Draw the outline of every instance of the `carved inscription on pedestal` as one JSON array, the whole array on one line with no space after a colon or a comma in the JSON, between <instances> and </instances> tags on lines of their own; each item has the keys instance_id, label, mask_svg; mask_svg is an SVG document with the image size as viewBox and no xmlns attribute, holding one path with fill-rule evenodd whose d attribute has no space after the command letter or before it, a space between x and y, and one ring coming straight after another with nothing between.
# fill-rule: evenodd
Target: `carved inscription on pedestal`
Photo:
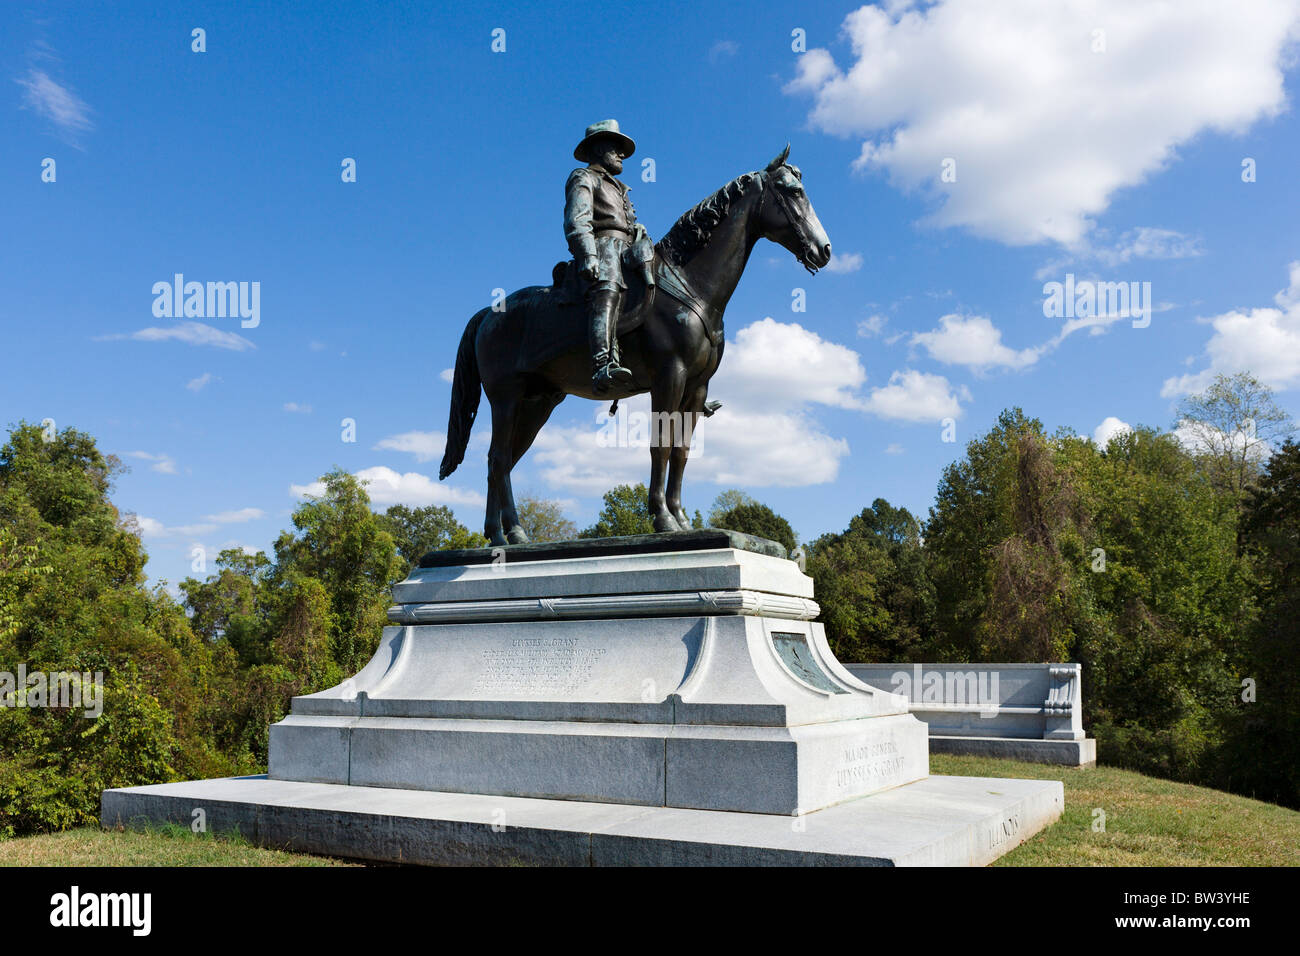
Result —
<instances>
[{"instance_id":1,"label":"carved inscription on pedestal","mask_svg":"<svg viewBox=\"0 0 1300 956\"><path fill-rule=\"evenodd\" d=\"M503 697L517 696L564 695L574 692L590 679L593 668L607 650L603 647L581 646L578 638L521 638L510 641L506 646L483 649L481 656L482 669L473 686L473 693Z\"/></svg>"},{"instance_id":2,"label":"carved inscription on pedestal","mask_svg":"<svg viewBox=\"0 0 1300 956\"><path fill-rule=\"evenodd\" d=\"M1009 841L1016 841L1021 828L1021 816L1018 810L997 824L988 829L988 840L990 849L996 849Z\"/></svg>"},{"instance_id":3,"label":"carved inscription on pedestal","mask_svg":"<svg viewBox=\"0 0 1300 956\"><path fill-rule=\"evenodd\" d=\"M840 768L835 771L835 784L837 788L872 789L887 786L901 778L905 758L899 754L897 743L889 740L845 748L842 755Z\"/></svg>"}]
</instances>

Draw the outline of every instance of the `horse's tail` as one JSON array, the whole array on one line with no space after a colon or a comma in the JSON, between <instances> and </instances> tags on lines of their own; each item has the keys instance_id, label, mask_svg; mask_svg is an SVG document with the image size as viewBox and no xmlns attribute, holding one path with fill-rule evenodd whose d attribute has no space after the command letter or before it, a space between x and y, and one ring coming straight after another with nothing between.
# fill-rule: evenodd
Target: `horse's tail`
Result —
<instances>
[{"instance_id":1,"label":"horse's tail","mask_svg":"<svg viewBox=\"0 0 1300 956\"><path fill-rule=\"evenodd\" d=\"M476 355L476 339L479 328L489 311L485 308L471 318L466 327L459 346L455 365L445 451L439 470L440 481L454 472L463 459L480 401L481 380Z\"/></svg>"}]
</instances>

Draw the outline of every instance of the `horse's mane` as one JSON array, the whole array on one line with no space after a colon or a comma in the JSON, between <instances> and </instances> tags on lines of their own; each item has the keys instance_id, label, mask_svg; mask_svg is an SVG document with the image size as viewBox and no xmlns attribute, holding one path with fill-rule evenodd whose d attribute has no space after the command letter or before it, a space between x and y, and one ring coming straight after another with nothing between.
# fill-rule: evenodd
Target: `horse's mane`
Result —
<instances>
[{"instance_id":1,"label":"horse's mane","mask_svg":"<svg viewBox=\"0 0 1300 956\"><path fill-rule=\"evenodd\" d=\"M737 177L684 213L656 245L658 253L674 265L683 265L697 252L706 245L713 231L728 215L732 202L747 192L750 187L761 187L761 172L748 172Z\"/></svg>"}]
</instances>

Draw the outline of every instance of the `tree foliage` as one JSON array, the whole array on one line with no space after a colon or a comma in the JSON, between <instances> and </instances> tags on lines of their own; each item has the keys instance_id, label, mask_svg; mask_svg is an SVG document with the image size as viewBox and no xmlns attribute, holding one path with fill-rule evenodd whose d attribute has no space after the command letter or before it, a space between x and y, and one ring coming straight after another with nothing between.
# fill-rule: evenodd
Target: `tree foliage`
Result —
<instances>
[{"instance_id":1,"label":"tree foliage","mask_svg":"<svg viewBox=\"0 0 1300 956\"><path fill-rule=\"evenodd\" d=\"M428 506L413 508L399 504L389 507L378 519L378 524L392 539L404 565L399 577L404 577L428 552L486 547L489 541L482 535L471 531L456 519L452 511L447 506Z\"/></svg>"},{"instance_id":2,"label":"tree foliage","mask_svg":"<svg viewBox=\"0 0 1300 956\"><path fill-rule=\"evenodd\" d=\"M756 501L751 501L738 504L723 512L710 515L710 526L731 530L753 535L780 543L789 552L794 551L798 545L796 536L789 522L766 505Z\"/></svg>"},{"instance_id":3,"label":"tree foliage","mask_svg":"<svg viewBox=\"0 0 1300 956\"><path fill-rule=\"evenodd\" d=\"M531 542L552 542L572 540L578 536L578 529L575 523L566 517L560 502L531 495L524 495L517 501L518 515L521 523Z\"/></svg>"},{"instance_id":4,"label":"tree foliage","mask_svg":"<svg viewBox=\"0 0 1300 956\"><path fill-rule=\"evenodd\" d=\"M578 537L589 538L649 534L654 533L653 521L648 511L648 490L642 482L635 485L621 484L606 492L603 498L603 506L594 525L582 531Z\"/></svg>"},{"instance_id":5,"label":"tree foliage","mask_svg":"<svg viewBox=\"0 0 1300 956\"><path fill-rule=\"evenodd\" d=\"M921 542L919 522L905 509L896 508L880 498L852 519L843 533L823 535L807 548L807 573L814 579L823 622L833 651L843 660L856 662L920 660L929 650L934 636L935 596Z\"/></svg>"},{"instance_id":6,"label":"tree foliage","mask_svg":"<svg viewBox=\"0 0 1300 956\"><path fill-rule=\"evenodd\" d=\"M1184 441L1201 460L1202 466L1215 487L1241 501L1249 484L1258 476L1269 455L1271 445L1289 437L1294 430L1290 417L1277 404L1270 388L1248 373L1239 372L1232 375L1217 374L1204 391L1186 397L1179 403L1175 428Z\"/></svg>"}]
</instances>

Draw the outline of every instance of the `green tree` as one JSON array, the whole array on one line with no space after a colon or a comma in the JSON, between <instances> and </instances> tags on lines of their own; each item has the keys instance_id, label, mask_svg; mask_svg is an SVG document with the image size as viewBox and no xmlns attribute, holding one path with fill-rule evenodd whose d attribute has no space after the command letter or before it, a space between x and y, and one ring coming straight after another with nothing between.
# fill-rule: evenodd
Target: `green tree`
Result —
<instances>
[{"instance_id":1,"label":"green tree","mask_svg":"<svg viewBox=\"0 0 1300 956\"><path fill-rule=\"evenodd\" d=\"M566 517L560 502L525 494L517 503L519 519L530 540L534 542L551 542L572 540L578 536L578 529L575 523Z\"/></svg>"},{"instance_id":2,"label":"green tree","mask_svg":"<svg viewBox=\"0 0 1300 956\"><path fill-rule=\"evenodd\" d=\"M99 451L92 437L70 428L53 434L25 421L12 429L0 453L0 564L4 624L0 639L0 669L13 673L21 662L29 672L99 674L104 676L104 712L97 718L86 717L83 709L47 707L0 708L0 832L30 832L94 820L102 787L162 782L176 775L209 776L234 772L236 766L213 748L205 702L216 675L210 647L190 629L185 613L162 587L146 588L144 570L147 558L130 516L122 517L108 498L121 463Z\"/></svg>"},{"instance_id":3,"label":"green tree","mask_svg":"<svg viewBox=\"0 0 1300 956\"><path fill-rule=\"evenodd\" d=\"M757 504L756 499L740 489L725 489L717 495L710 509L707 521L708 527L723 527L717 523L725 514L740 506Z\"/></svg>"},{"instance_id":4,"label":"green tree","mask_svg":"<svg viewBox=\"0 0 1300 956\"><path fill-rule=\"evenodd\" d=\"M604 504L595 524L580 533L579 538L592 538L647 534L654 533L654 526L648 510L648 490L644 484L640 483L636 485L620 484L604 494L603 499Z\"/></svg>"},{"instance_id":5,"label":"green tree","mask_svg":"<svg viewBox=\"0 0 1300 956\"><path fill-rule=\"evenodd\" d=\"M1246 547L1256 570L1261 615L1251 631L1244 672L1254 686L1251 694L1241 687L1234 702L1235 719L1231 739L1226 747L1232 788L1293 807L1300 807L1300 652L1300 515L1300 445L1288 440L1275 452L1256 487L1250 489L1242 523Z\"/></svg>"},{"instance_id":6,"label":"green tree","mask_svg":"<svg viewBox=\"0 0 1300 956\"><path fill-rule=\"evenodd\" d=\"M37 565L38 549L35 545L19 545L17 540L7 528L0 526L0 643L18 632L17 604L20 592L38 576L48 574L54 569L48 565Z\"/></svg>"},{"instance_id":7,"label":"green tree","mask_svg":"<svg viewBox=\"0 0 1300 956\"><path fill-rule=\"evenodd\" d=\"M283 532L275 542L277 582L293 576L317 579L331 598L331 655L339 667L348 674L357 672L375 652L386 617L391 585L405 574L407 562L399 554L384 521L370 509L368 496L358 479L343 470L336 469L323 476L324 494L307 498L291 517L296 532Z\"/></svg>"},{"instance_id":8,"label":"green tree","mask_svg":"<svg viewBox=\"0 0 1300 956\"><path fill-rule=\"evenodd\" d=\"M1229 494L1243 506L1245 490L1259 474L1268 456L1270 446L1289 437L1294 431L1289 415L1277 405L1270 388L1248 373L1240 372L1230 376L1219 373L1204 391L1187 397L1179 403L1175 425L1179 434L1201 461L1216 488Z\"/></svg>"},{"instance_id":9,"label":"green tree","mask_svg":"<svg viewBox=\"0 0 1300 956\"><path fill-rule=\"evenodd\" d=\"M878 499L852 519L844 533L823 535L807 548L807 573L815 579L816 596L829 640L838 657L850 661L918 661L924 658L934 635L935 595L921 543L919 522L905 509L892 507L885 499Z\"/></svg>"},{"instance_id":10,"label":"green tree","mask_svg":"<svg viewBox=\"0 0 1300 956\"><path fill-rule=\"evenodd\" d=\"M1243 649L1243 631L1253 617L1246 567L1236 554L1234 507L1174 437L1144 427L1117 437L1104 449L1067 431L1047 437L1039 424L1016 409L1003 413L993 430L969 444L965 458L946 469L924 537L939 598L938 630L952 658L1008 660L1077 660L1084 664L1084 717L1110 762L1173 778L1209 781L1218 767Z\"/></svg>"},{"instance_id":11,"label":"green tree","mask_svg":"<svg viewBox=\"0 0 1300 956\"><path fill-rule=\"evenodd\" d=\"M1085 440L1069 441L1064 447L1085 494L1091 522L1085 602L1073 612L1077 642L1071 657L1084 665L1085 717L1111 762L1168 777L1213 783L1243 659L1245 636L1255 615L1248 566L1237 555L1235 509L1173 435L1145 427L1116 438L1103 454Z\"/></svg>"},{"instance_id":12,"label":"green tree","mask_svg":"<svg viewBox=\"0 0 1300 956\"><path fill-rule=\"evenodd\" d=\"M1018 451L1024 438L1044 439L1043 425L1017 408L1002 412L995 426L985 435L968 443L964 457L945 468L925 529L926 548L937 596L936 623L946 645L945 659L984 660L1001 649L987 644L991 635L984 625L993 597L996 574L992 549L1016 536Z\"/></svg>"},{"instance_id":13,"label":"green tree","mask_svg":"<svg viewBox=\"0 0 1300 956\"><path fill-rule=\"evenodd\" d=\"M798 542L792 527L786 519L773 511L769 506L755 501L739 504L709 520L711 527L722 528L753 535L780 543L789 553L797 548Z\"/></svg>"},{"instance_id":14,"label":"green tree","mask_svg":"<svg viewBox=\"0 0 1300 956\"><path fill-rule=\"evenodd\" d=\"M196 634L210 642L226 639L246 666L265 662L269 655L271 640L270 608L264 598L264 586L272 564L261 550L252 556L237 548L222 550L216 560L217 574L201 582L192 578L182 581L179 586L189 610L191 627Z\"/></svg>"},{"instance_id":15,"label":"green tree","mask_svg":"<svg viewBox=\"0 0 1300 956\"><path fill-rule=\"evenodd\" d=\"M489 543L485 537L468 529L456 519L451 509L445 506L428 506L413 508L398 504L390 506L378 519L378 525L388 532L405 564L401 577L417 566L421 557L432 551L456 550L484 547Z\"/></svg>"}]
</instances>

